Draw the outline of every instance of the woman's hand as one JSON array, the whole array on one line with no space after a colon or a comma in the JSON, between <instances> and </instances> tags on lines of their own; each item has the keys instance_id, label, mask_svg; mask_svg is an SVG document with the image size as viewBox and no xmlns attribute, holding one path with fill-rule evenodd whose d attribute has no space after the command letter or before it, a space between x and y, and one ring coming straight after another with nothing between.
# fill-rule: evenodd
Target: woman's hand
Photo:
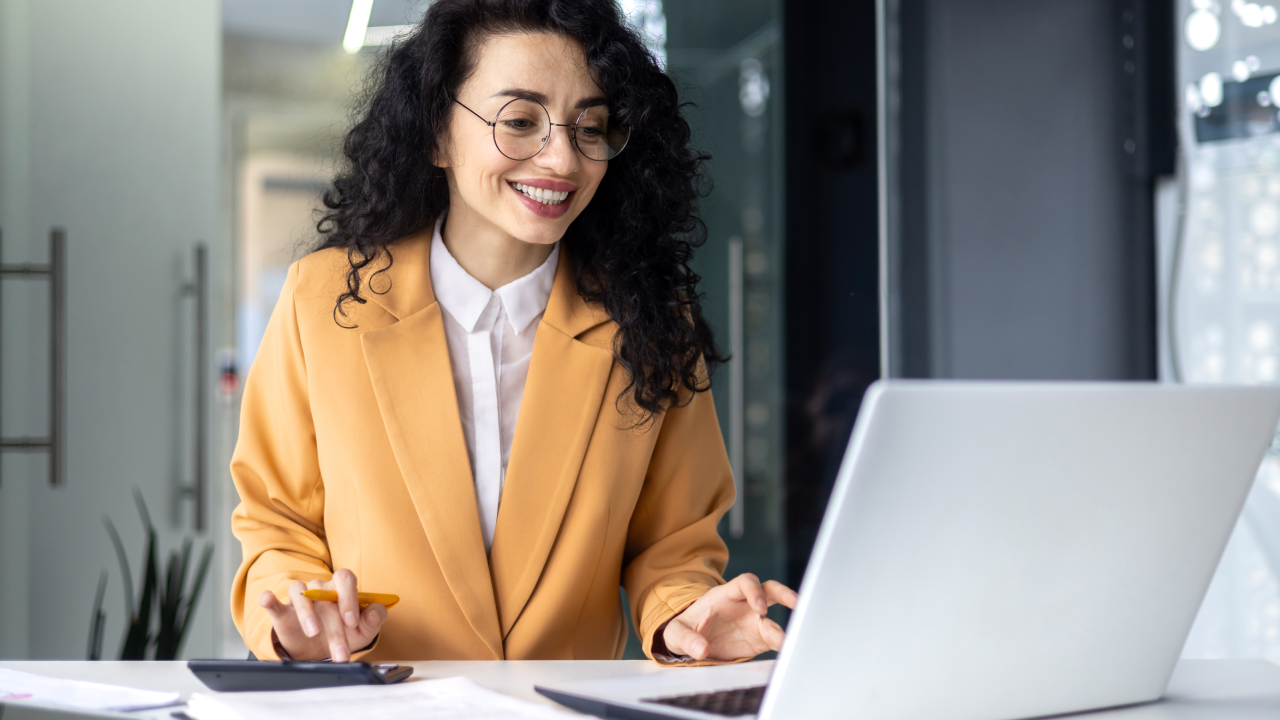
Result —
<instances>
[{"instance_id":1,"label":"woman's hand","mask_svg":"<svg viewBox=\"0 0 1280 720\"><path fill-rule=\"evenodd\" d=\"M330 582L313 580L305 586L300 582L295 582L289 587L290 605L282 604L271 591L264 591L258 603L271 615L275 637L292 658L298 660L319 660L328 658L335 662L349 662L352 651L363 649L373 641L387 617L387 610L382 604L371 604L361 612L357 596L357 579L351 570L338 569ZM337 591L338 602L313 601L301 595L306 589L328 589Z\"/></svg>"},{"instance_id":2,"label":"woman's hand","mask_svg":"<svg viewBox=\"0 0 1280 720\"><path fill-rule=\"evenodd\" d=\"M798 593L773 580L761 584L756 575L745 573L725 584L712 589L666 624L662 637L669 652L676 655L686 655L698 660L734 660L755 656L765 651L781 649L786 634L779 625L766 617L767 607L779 603L794 610Z\"/></svg>"}]
</instances>

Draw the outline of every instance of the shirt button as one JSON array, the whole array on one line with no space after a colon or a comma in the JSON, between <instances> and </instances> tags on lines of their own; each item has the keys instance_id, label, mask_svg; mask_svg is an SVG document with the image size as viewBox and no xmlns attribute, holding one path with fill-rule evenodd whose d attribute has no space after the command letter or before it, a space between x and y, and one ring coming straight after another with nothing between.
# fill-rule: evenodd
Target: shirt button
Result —
<instances>
[{"instance_id":1,"label":"shirt button","mask_svg":"<svg viewBox=\"0 0 1280 720\"><path fill-rule=\"evenodd\" d=\"M497 308L500 302L498 297L496 294L491 296L491 299L488 305L492 308Z\"/></svg>"}]
</instances>

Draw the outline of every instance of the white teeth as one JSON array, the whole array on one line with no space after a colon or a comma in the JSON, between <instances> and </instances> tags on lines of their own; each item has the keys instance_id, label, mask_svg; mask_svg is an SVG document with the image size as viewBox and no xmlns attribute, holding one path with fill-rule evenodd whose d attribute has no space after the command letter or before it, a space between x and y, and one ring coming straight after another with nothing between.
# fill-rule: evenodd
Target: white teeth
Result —
<instances>
[{"instance_id":1,"label":"white teeth","mask_svg":"<svg viewBox=\"0 0 1280 720\"><path fill-rule=\"evenodd\" d=\"M554 191L513 182L510 184L525 195L525 196L547 205L557 205L564 201L570 192L564 191Z\"/></svg>"}]
</instances>

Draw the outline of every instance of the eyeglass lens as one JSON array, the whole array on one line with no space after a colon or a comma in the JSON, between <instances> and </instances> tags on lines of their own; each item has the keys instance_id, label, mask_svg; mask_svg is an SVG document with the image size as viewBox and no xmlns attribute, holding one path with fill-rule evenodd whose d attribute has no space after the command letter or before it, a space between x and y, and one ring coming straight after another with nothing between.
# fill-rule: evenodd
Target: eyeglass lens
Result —
<instances>
[{"instance_id":1,"label":"eyeglass lens","mask_svg":"<svg viewBox=\"0 0 1280 720\"><path fill-rule=\"evenodd\" d=\"M547 109L539 103L523 99L509 101L500 111L494 126L494 138L499 151L511 159L522 160L531 158L544 148L550 138L551 122ZM594 106L584 110L570 130L573 140L580 151L587 157L594 160L610 160L625 147L629 137L629 129L610 124L608 109L604 106Z\"/></svg>"}]
</instances>

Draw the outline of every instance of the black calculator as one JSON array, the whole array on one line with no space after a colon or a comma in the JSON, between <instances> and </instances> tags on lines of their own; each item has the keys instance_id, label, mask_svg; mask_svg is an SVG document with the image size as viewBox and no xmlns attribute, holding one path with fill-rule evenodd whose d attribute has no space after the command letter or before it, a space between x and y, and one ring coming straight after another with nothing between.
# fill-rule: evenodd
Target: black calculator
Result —
<instances>
[{"instance_id":1,"label":"black calculator","mask_svg":"<svg viewBox=\"0 0 1280 720\"><path fill-rule=\"evenodd\" d=\"M223 692L288 690L359 685L376 685L399 683L413 674L413 667L390 664L371 664L364 662L332 663L324 662L234 660L189 660L187 664L192 673L211 690Z\"/></svg>"}]
</instances>

